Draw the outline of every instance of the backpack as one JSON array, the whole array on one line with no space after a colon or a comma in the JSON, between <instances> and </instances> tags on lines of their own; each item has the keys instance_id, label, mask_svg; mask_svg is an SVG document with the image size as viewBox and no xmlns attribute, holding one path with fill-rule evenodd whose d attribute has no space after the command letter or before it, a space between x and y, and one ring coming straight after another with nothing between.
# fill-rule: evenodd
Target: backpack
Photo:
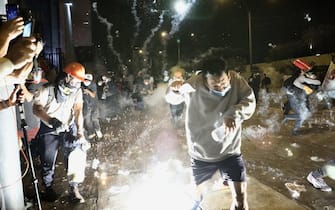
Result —
<instances>
[{"instance_id":1,"label":"backpack","mask_svg":"<svg viewBox=\"0 0 335 210\"><path fill-rule=\"evenodd\" d=\"M294 75L292 75L292 76L285 80L283 84L283 86L286 90L286 93L295 94L299 94L303 91L297 87L293 84L295 80L298 76Z\"/></svg>"}]
</instances>

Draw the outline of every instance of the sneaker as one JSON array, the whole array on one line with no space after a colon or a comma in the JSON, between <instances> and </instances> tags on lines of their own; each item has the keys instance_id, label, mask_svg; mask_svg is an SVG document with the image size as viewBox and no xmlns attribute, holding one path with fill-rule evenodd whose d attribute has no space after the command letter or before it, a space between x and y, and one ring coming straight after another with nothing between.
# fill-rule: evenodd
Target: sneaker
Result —
<instances>
[{"instance_id":1,"label":"sneaker","mask_svg":"<svg viewBox=\"0 0 335 210\"><path fill-rule=\"evenodd\" d=\"M96 135L97 134L92 133L94 134L90 134L88 137L89 140L90 138L90 140L94 138Z\"/></svg>"},{"instance_id":2,"label":"sneaker","mask_svg":"<svg viewBox=\"0 0 335 210\"><path fill-rule=\"evenodd\" d=\"M45 190L45 192L41 194L42 201L43 200L47 202L53 202L57 200L59 196L58 195L53 189L52 187L47 187Z\"/></svg>"},{"instance_id":3,"label":"sneaker","mask_svg":"<svg viewBox=\"0 0 335 210\"><path fill-rule=\"evenodd\" d=\"M200 205L203 200L203 195L201 195L200 200L195 200L191 209L189 210L202 210L202 209L201 205Z\"/></svg>"},{"instance_id":4,"label":"sneaker","mask_svg":"<svg viewBox=\"0 0 335 210\"><path fill-rule=\"evenodd\" d=\"M281 125L285 125L285 123L286 123L288 119L287 119L285 116L281 122Z\"/></svg>"},{"instance_id":5,"label":"sneaker","mask_svg":"<svg viewBox=\"0 0 335 210\"><path fill-rule=\"evenodd\" d=\"M85 201L85 199L83 197L80 193L78 187L71 187L70 193L71 199L71 200L75 202L84 203Z\"/></svg>"},{"instance_id":6,"label":"sneaker","mask_svg":"<svg viewBox=\"0 0 335 210\"><path fill-rule=\"evenodd\" d=\"M96 133L98 139L101 139L103 136L102 132L99 130L97 130Z\"/></svg>"},{"instance_id":7,"label":"sneaker","mask_svg":"<svg viewBox=\"0 0 335 210\"><path fill-rule=\"evenodd\" d=\"M293 130L292 133L293 136L297 136L301 134L296 130Z\"/></svg>"},{"instance_id":8,"label":"sneaker","mask_svg":"<svg viewBox=\"0 0 335 210\"><path fill-rule=\"evenodd\" d=\"M323 179L323 178L320 177L318 178L314 176L313 177L313 172L310 172L307 177L307 180L316 188L321 190L322 191L327 192L331 192L332 190L332 188L325 183Z\"/></svg>"}]
</instances>

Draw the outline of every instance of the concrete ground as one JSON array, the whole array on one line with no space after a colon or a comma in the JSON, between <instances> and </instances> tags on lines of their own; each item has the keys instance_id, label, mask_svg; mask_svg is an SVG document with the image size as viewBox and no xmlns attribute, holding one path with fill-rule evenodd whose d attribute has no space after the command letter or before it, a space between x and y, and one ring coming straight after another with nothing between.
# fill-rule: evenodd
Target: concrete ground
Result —
<instances>
[{"instance_id":1,"label":"concrete ground","mask_svg":"<svg viewBox=\"0 0 335 210\"><path fill-rule=\"evenodd\" d=\"M92 141L92 147L88 153L86 173L86 179L80 187L82 193L86 200L83 204L72 203L68 198L68 189L66 176L61 157L58 158L54 188L60 194L60 199L53 203L42 202L42 209L68 209L131 210L147 210L158 209L181 210L188 209L193 199L193 187L186 148L184 132L182 128L176 128L170 123L168 106L163 99L166 84L158 85L153 95L145 96L146 106L145 111L138 111L131 109L114 117L108 122L103 122L104 132L104 139ZM313 188L306 180L307 173L320 166L328 160L334 158L333 153L335 146L332 142L334 138L332 110L318 110L309 121L305 123L299 136L291 136L291 130L294 122L289 122L281 126L281 107L282 95L275 93L261 95L257 110L254 116L244 124L242 149L248 172L248 200L250 209L265 210L335 209L335 201L333 192L327 193L321 192ZM202 206L204 210L218 210L229 209L231 197L228 187L221 185L219 177L215 176L207 185L207 190ZM28 178L24 178L26 197L33 197L34 191ZM94 169L92 165L94 160L99 160L98 168ZM330 186L335 186L334 180L325 179ZM286 186L294 186L291 190ZM29 209L37 209L36 205ZM36 165L36 171L40 170Z\"/></svg>"}]
</instances>

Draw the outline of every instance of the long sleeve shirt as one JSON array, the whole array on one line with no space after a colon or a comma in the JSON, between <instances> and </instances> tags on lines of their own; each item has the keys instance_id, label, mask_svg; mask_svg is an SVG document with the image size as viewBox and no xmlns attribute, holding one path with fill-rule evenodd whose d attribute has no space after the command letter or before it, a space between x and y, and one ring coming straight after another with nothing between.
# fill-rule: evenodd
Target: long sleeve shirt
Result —
<instances>
[{"instance_id":1,"label":"long sleeve shirt","mask_svg":"<svg viewBox=\"0 0 335 210\"><path fill-rule=\"evenodd\" d=\"M293 84L297 87L301 89L304 89L304 84L319 85L322 83L319 80L313 79L308 78L303 75L300 75L300 76L296 78Z\"/></svg>"},{"instance_id":2,"label":"long sleeve shirt","mask_svg":"<svg viewBox=\"0 0 335 210\"><path fill-rule=\"evenodd\" d=\"M167 92L166 99L169 103L173 103L173 95L175 95L175 101L180 100L180 97L184 97L186 108L186 116L185 121L186 135L189 153L192 158L208 162L215 162L223 160L233 155L239 155L241 152L241 140L242 122L250 118L254 113L256 106L255 97L253 91L244 79L234 71L229 71L231 88L226 94L225 96L218 96L211 94L206 85L206 81L202 74L195 75L188 80L186 82L180 89L179 93L174 93L173 91ZM235 120L236 124L236 128L226 136L222 142L217 142L212 139L211 133L220 118L230 118Z\"/></svg>"}]
</instances>

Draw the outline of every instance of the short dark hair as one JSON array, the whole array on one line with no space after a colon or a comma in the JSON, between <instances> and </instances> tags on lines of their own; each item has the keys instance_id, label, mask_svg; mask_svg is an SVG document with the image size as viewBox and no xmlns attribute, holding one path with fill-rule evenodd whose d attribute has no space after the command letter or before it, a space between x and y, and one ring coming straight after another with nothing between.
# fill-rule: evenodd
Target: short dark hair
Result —
<instances>
[{"instance_id":1,"label":"short dark hair","mask_svg":"<svg viewBox=\"0 0 335 210\"><path fill-rule=\"evenodd\" d=\"M202 66L201 64L201 69L204 76L205 77L207 77L209 75L217 76L221 76L223 72L227 73L228 71L227 64L225 60L219 57L212 57L203 61Z\"/></svg>"}]
</instances>

